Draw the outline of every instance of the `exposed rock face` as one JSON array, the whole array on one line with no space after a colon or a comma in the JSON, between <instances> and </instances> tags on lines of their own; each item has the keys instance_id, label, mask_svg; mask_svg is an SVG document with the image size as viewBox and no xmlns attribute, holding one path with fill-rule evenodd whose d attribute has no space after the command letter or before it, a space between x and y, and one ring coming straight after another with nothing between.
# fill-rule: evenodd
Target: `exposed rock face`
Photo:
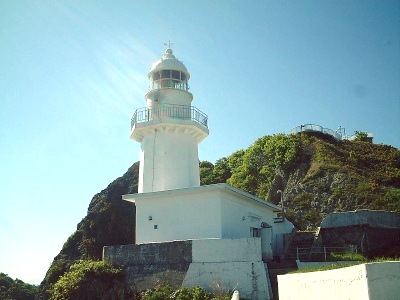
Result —
<instances>
[{"instance_id":1,"label":"exposed rock face","mask_svg":"<svg viewBox=\"0 0 400 300\"><path fill-rule=\"evenodd\" d=\"M295 225L299 229L315 229L326 215L332 212L339 211L348 211L358 209L369 209L393 211L400 211L400 150L384 145L375 145L363 142L342 142L328 141L304 136L303 141L308 140L308 144L303 146L298 163L294 168L290 168L276 175L271 185L269 197L275 204L280 202L278 190L284 191L284 205L287 212L287 216Z\"/></svg>"}]
</instances>

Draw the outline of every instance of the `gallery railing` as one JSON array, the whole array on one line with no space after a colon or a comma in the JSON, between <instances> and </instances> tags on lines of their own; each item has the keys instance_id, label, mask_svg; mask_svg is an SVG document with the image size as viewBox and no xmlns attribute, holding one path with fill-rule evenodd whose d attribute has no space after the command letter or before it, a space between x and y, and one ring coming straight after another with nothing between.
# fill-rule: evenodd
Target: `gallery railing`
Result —
<instances>
[{"instance_id":1,"label":"gallery railing","mask_svg":"<svg viewBox=\"0 0 400 300\"><path fill-rule=\"evenodd\" d=\"M147 122L156 119L168 118L194 121L208 128L208 116L204 113L195 107L182 105L164 104L154 108L141 108L136 110L131 120L131 128L138 123Z\"/></svg>"}]
</instances>

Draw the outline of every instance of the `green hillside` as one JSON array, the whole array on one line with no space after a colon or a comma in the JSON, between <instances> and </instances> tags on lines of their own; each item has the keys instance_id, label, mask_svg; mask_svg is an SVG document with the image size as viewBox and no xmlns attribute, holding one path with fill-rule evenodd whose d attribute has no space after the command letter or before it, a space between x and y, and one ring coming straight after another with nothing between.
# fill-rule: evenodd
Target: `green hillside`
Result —
<instances>
[{"instance_id":1,"label":"green hillside","mask_svg":"<svg viewBox=\"0 0 400 300\"><path fill-rule=\"evenodd\" d=\"M283 190L286 215L298 229L312 229L317 227L324 216L331 212L352 210L361 208L400 211L400 150L386 145L377 145L360 141L348 141L338 142L325 135L312 136L303 133L296 135L281 134L261 137L245 150L239 150L227 157L219 159L215 164L205 161L200 162L201 178L201 185L221 182L225 182L277 204L281 201L277 190ZM41 292L36 299L49 299L51 288L70 268L73 263L79 260L101 260L102 246L134 243L135 227L135 208L133 204L121 200L121 195L137 192L139 163L135 163L124 175L113 182L105 189L93 197L88 209L88 213L78 225L77 229L65 243L59 254L55 258L40 287Z\"/></svg>"},{"instance_id":2,"label":"green hillside","mask_svg":"<svg viewBox=\"0 0 400 300\"><path fill-rule=\"evenodd\" d=\"M284 196L284 206L286 210L286 217L292 221L298 229L315 229L326 215L335 211L346 211L364 208L377 210L400 211L400 151L393 147L385 145L377 145L360 141L337 141L328 136L322 135L313 136L304 133L296 135L288 135L280 134L272 136L265 136L259 139L255 143L245 150L240 150L227 157L218 160L214 165L208 162L201 162L202 184L206 184L218 182L223 179L232 185L268 200L276 204L280 203L280 195L276 192L282 189Z\"/></svg>"}]
</instances>

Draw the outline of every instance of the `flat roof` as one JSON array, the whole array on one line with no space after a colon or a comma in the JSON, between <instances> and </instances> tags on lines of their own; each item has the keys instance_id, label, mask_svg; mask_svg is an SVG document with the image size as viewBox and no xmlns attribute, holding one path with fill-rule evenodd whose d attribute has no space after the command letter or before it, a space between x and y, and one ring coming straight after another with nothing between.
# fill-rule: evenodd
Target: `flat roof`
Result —
<instances>
[{"instance_id":1,"label":"flat roof","mask_svg":"<svg viewBox=\"0 0 400 300\"><path fill-rule=\"evenodd\" d=\"M391 228L400 229L400 213L398 212L375 210L361 209L359 210L343 212L335 212L330 214L324 218L321 224L321 229L354 226L365 226L387 228Z\"/></svg>"},{"instance_id":2,"label":"flat roof","mask_svg":"<svg viewBox=\"0 0 400 300\"><path fill-rule=\"evenodd\" d=\"M158 197L166 197L170 195L193 194L205 192L209 192L218 191L225 192L240 196L246 199L263 205L268 207L276 212L282 211L281 208L274 204L266 200L257 197L249 193L224 183L217 183L219 184L206 185L195 187L186 188L170 190L153 192L143 193L130 194L122 195L122 199L127 201L134 202L138 199L144 199Z\"/></svg>"}]
</instances>

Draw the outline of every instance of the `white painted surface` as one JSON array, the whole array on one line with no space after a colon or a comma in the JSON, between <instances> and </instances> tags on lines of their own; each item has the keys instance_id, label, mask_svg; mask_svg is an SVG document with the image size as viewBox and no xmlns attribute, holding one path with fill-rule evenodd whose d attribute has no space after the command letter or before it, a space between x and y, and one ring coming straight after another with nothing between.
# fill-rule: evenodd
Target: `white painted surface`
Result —
<instances>
[{"instance_id":1,"label":"white painted surface","mask_svg":"<svg viewBox=\"0 0 400 300\"><path fill-rule=\"evenodd\" d=\"M379 300L400 299L400 261L395 262L373 263L366 264L367 279L368 283L369 296L371 300Z\"/></svg>"},{"instance_id":2,"label":"white painted surface","mask_svg":"<svg viewBox=\"0 0 400 300\"><path fill-rule=\"evenodd\" d=\"M213 185L148 193L141 193L122 196L126 200L136 203L136 244L177 240L213 238L246 238L251 237L251 228L261 228L261 222L273 223L273 217L276 216L277 206L225 184ZM158 229L153 229L156 224Z\"/></svg>"},{"instance_id":3,"label":"white painted surface","mask_svg":"<svg viewBox=\"0 0 400 300\"><path fill-rule=\"evenodd\" d=\"M265 260L265 262L273 260L272 241L273 241L272 230L273 228L271 227L269 228L262 228L261 231L261 240L262 258L264 262Z\"/></svg>"},{"instance_id":4,"label":"white painted surface","mask_svg":"<svg viewBox=\"0 0 400 300\"><path fill-rule=\"evenodd\" d=\"M146 103L147 108L155 108L159 107L164 104L170 104L183 105L190 106L193 99L193 95L190 92L182 90L170 88L162 88L150 91L145 95Z\"/></svg>"},{"instance_id":5,"label":"white painted surface","mask_svg":"<svg viewBox=\"0 0 400 300\"><path fill-rule=\"evenodd\" d=\"M227 238L250 237L250 228L261 228L261 223L264 222L268 223L269 225L273 225L273 218L277 216L274 210L260 202L255 201L249 202L247 197L238 197L238 195L229 193L225 193L221 200L223 232L223 238ZM266 201L259 199L265 203Z\"/></svg>"},{"instance_id":6,"label":"white painted surface","mask_svg":"<svg viewBox=\"0 0 400 300\"><path fill-rule=\"evenodd\" d=\"M208 136L209 129L191 120L191 112L190 108L193 96L189 91L174 87L162 87L158 85L150 90L145 96L147 109L153 109L142 115L140 121L133 126L130 138L141 143L138 193L143 193L200 186L200 177L198 155L198 143ZM185 74L185 88L190 75L183 63L176 59L171 49L167 49L162 58L154 63L148 75L152 82L153 74L158 75L158 81L161 73L166 72L179 71ZM186 114L181 116L178 109L172 113L167 110L161 110L156 115L157 107L162 109L163 105L186 106L182 113ZM170 79L166 79L162 82L167 83Z\"/></svg>"},{"instance_id":7,"label":"white painted surface","mask_svg":"<svg viewBox=\"0 0 400 300\"><path fill-rule=\"evenodd\" d=\"M242 238L238 239L208 239L192 240L192 260L194 263L219 262L228 262L232 261L237 262L248 262L261 261L261 238Z\"/></svg>"},{"instance_id":8,"label":"white painted surface","mask_svg":"<svg viewBox=\"0 0 400 300\"><path fill-rule=\"evenodd\" d=\"M190 75L187 70L184 64L175 57L173 53L172 49L168 48L160 59L153 63L149 72L148 77L150 77L152 73L157 71L164 70L174 70L181 71L185 73L189 79Z\"/></svg>"},{"instance_id":9,"label":"white painted surface","mask_svg":"<svg viewBox=\"0 0 400 300\"><path fill-rule=\"evenodd\" d=\"M271 299L269 293L268 280L264 265L262 262L222 262L218 263L191 263L182 285L185 286L192 287L200 285L210 292L221 289L226 292L235 288L240 289L240 294L244 299L259 300L266 300Z\"/></svg>"},{"instance_id":10,"label":"white painted surface","mask_svg":"<svg viewBox=\"0 0 400 300\"><path fill-rule=\"evenodd\" d=\"M219 203L213 194L205 193L177 193L176 189L171 191L140 194L149 197L140 197L135 199L136 209L136 244L180 240L207 238L221 238L220 210Z\"/></svg>"},{"instance_id":11,"label":"white painted surface","mask_svg":"<svg viewBox=\"0 0 400 300\"><path fill-rule=\"evenodd\" d=\"M182 285L190 287L200 285L210 292L214 292L221 289L225 292L230 291L237 288L240 292L241 297L246 299L261 300L270 299L270 285L268 276L264 264L261 260L261 238L248 238L246 239L236 239L194 240L192 243L192 255L193 263L191 263Z\"/></svg>"},{"instance_id":12,"label":"white painted surface","mask_svg":"<svg viewBox=\"0 0 400 300\"><path fill-rule=\"evenodd\" d=\"M198 157L197 138L188 132L185 126L176 127L174 131L168 131L171 126L165 127L159 126L148 132L141 141L140 170L139 175L139 185L138 192L141 193L175 189L198 186L200 185L200 179Z\"/></svg>"},{"instance_id":13,"label":"white painted surface","mask_svg":"<svg viewBox=\"0 0 400 300\"><path fill-rule=\"evenodd\" d=\"M278 275L279 300L300 299L314 299L337 300L341 299L362 300L387 300L400 299L400 262L385 262L381 263L376 263L364 264L332 270L297 274Z\"/></svg>"}]
</instances>

